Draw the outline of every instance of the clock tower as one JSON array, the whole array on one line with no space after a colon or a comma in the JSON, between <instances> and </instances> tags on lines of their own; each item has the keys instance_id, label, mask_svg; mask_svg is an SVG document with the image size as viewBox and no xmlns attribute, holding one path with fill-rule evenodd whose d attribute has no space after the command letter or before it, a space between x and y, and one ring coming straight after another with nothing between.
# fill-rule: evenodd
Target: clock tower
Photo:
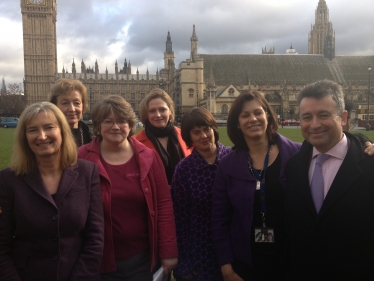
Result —
<instances>
[{"instance_id":1,"label":"clock tower","mask_svg":"<svg viewBox=\"0 0 374 281\"><path fill-rule=\"evenodd\" d=\"M56 0L20 0L21 6L23 29L24 61L24 91L26 100L28 105L37 102L44 101L48 101L50 93L50 89L55 80L55 75L57 72L57 55L56 32L56 17L57 13Z\"/></svg>"}]
</instances>

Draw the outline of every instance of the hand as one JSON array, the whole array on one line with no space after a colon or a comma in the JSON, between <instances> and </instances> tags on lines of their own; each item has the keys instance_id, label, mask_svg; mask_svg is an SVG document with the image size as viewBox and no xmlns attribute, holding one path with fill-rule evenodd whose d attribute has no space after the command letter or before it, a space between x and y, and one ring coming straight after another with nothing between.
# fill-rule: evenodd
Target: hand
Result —
<instances>
[{"instance_id":1,"label":"hand","mask_svg":"<svg viewBox=\"0 0 374 281\"><path fill-rule=\"evenodd\" d=\"M242 278L233 271L231 274L223 276L223 280L226 281L245 281Z\"/></svg>"},{"instance_id":2,"label":"hand","mask_svg":"<svg viewBox=\"0 0 374 281\"><path fill-rule=\"evenodd\" d=\"M191 270L193 271L187 274L182 276L182 279L187 280L194 279L198 274L195 270Z\"/></svg>"},{"instance_id":3,"label":"hand","mask_svg":"<svg viewBox=\"0 0 374 281\"><path fill-rule=\"evenodd\" d=\"M169 275L174 268L175 268L178 263L178 258L174 257L176 258L167 258L161 259L161 263L163 267L163 272L164 276L165 276Z\"/></svg>"},{"instance_id":4,"label":"hand","mask_svg":"<svg viewBox=\"0 0 374 281\"><path fill-rule=\"evenodd\" d=\"M236 274L232 268L231 264L226 264L222 266L221 267L221 271L223 276L223 280L226 281L245 281L237 274Z\"/></svg>"},{"instance_id":5,"label":"hand","mask_svg":"<svg viewBox=\"0 0 374 281\"><path fill-rule=\"evenodd\" d=\"M364 153L365 153L371 156L372 155L374 155L374 144L373 144L368 141L368 142L365 143L366 149L365 147Z\"/></svg>"}]
</instances>

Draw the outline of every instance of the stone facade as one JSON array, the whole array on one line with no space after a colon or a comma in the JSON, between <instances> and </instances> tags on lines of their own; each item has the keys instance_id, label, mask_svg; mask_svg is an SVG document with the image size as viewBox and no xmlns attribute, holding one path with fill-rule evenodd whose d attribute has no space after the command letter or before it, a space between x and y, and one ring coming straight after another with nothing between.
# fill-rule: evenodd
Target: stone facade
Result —
<instances>
[{"instance_id":1,"label":"stone facade","mask_svg":"<svg viewBox=\"0 0 374 281\"><path fill-rule=\"evenodd\" d=\"M198 38L194 25L192 32L190 57L179 64L176 69L170 31L167 35L164 56L164 68L153 74L132 72L130 61L124 60L123 67L119 67L116 61L113 74L107 70L100 72L97 60L94 67L87 67L82 59L79 73L73 60L71 70L63 68L61 73L57 72L56 49L56 0L21 0L21 9L23 18L24 40L25 79L24 84L25 94L28 104L48 99L51 85L61 77L80 79L87 86L89 103L88 114L94 104L105 95L117 94L123 96L138 112L138 104L151 89L161 86L175 101L177 122L181 119L183 113L195 106L207 107L218 119L225 119L235 97L244 89L262 91L281 119L291 118L290 112L298 113L297 94L306 84L323 79L332 79L344 87L346 98L354 103L353 109L363 113L367 102L368 80L368 65L374 65L374 56L335 56L335 35L330 21L326 1L319 0L315 15L315 22L309 36L309 54L299 54L292 47L284 54L275 54L275 47L268 50L262 48L262 54L198 54ZM351 118L365 118L358 115ZM374 100L369 102L374 105Z\"/></svg>"},{"instance_id":2,"label":"stone facade","mask_svg":"<svg viewBox=\"0 0 374 281\"><path fill-rule=\"evenodd\" d=\"M57 73L57 55L56 32L56 17L57 13L56 0L20 0L21 7L23 26L24 60L24 92L27 103L30 104L48 99L50 93L50 89L55 80L55 73Z\"/></svg>"},{"instance_id":3,"label":"stone facade","mask_svg":"<svg viewBox=\"0 0 374 281\"><path fill-rule=\"evenodd\" d=\"M352 118L367 118L361 114L365 111L357 109L367 108L368 78L368 65L374 65L374 56L335 56L335 35L329 17L329 12L325 0L319 0L316 14L315 23L310 34L309 40L310 54L299 54L291 47L283 54L274 54L274 46L269 52L262 48L262 54L198 54L196 30L194 25L191 40L191 55L189 59L181 62L179 67L176 71L170 92L176 103L177 118L182 116L185 111L197 105L205 107L211 111L218 119L226 118L233 101L240 91L247 89L261 91L272 106L280 118L288 119L297 117L298 112L297 95L305 85L323 79L329 79L335 81L343 86L347 100L354 103ZM370 103L374 105L374 99ZM228 94L230 90L232 94Z\"/></svg>"}]
</instances>

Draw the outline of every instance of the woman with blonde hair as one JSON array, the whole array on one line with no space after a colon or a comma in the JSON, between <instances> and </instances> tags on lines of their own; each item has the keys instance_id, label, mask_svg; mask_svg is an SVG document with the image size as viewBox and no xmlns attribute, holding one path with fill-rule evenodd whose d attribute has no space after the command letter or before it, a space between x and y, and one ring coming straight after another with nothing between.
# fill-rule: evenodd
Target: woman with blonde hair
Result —
<instances>
[{"instance_id":1,"label":"woman with blonde hair","mask_svg":"<svg viewBox=\"0 0 374 281\"><path fill-rule=\"evenodd\" d=\"M161 261L165 276L177 265L178 257L173 208L170 193L161 160L157 154L132 137L136 121L136 117L131 105L119 96L109 96L100 101L92 111L93 130L97 137L89 144L80 147L78 151L79 157L98 164L100 171L100 180L104 207L105 225L105 232L104 253L101 265L102 281L123 280L127 281L152 280L152 271L157 263Z\"/></svg>"},{"instance_id":2,"label":"woman with blonde hair","mask_svg":"<svg viewBox=\"0 0 374 281\"><path fill-rule=\"evenodd\" d=\"M181 159L191 154L191 149L188 148L182 138L180 129L173 124L175 118L174 107L174 103L168 94L163 90L159 88L155 88L149 92L139 105L140 119L145 128L135 135L135 138L149 148L157 152L161 158L165 169L169 185L171 184L171 182L175 167Z\"/></svg>"},{"instance_id":3,"label":"woman with blonde hair","mask_svg":"<svg viewBox=\"0 0 374 281\"><path fill-rule=\"evenodd\" d=\"M2 280L100 280L99 269L103 247L103 212L99 181L99 175L97 166L83 160L77 160L76 145L65 117L56 106L48 102L40 102L27 107L21 115L15 134L15 142L10 167L0 171L0 204L2 211L0 218L0 275Z\"/></svg>"},{"instance_id":4,"label":"woman with blonde hair","mask_svg":"<svg viewBox=\"0 0 374 281\"><path fill-rule=\"evenodd\" d=\"M94 136L87 125L81 120L84 113L86 112L88 104L87 101L87 90L85 86L78 80L65 78L61 78L55 82L51 89L51 93L50 102L56 105L63 113L66 117L76 142L77 146L81 146L88 143L92 140Z\"/></svg>"}]
</instances>

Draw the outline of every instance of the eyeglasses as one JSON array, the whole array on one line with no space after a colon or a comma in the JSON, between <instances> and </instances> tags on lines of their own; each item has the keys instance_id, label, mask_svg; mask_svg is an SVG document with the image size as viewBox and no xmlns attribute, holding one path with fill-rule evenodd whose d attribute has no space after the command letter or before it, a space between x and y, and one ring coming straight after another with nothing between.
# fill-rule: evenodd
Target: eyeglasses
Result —
<instances>
[{"instance_id":1,"label":"eyeglasses","mask_svg":"<svg viewBox=\"0 0 374 281\"><path fill-rule=\"evenodd\" d=\"M127 124L129 123L125 120L114 121L114 120L107 119L102 122L102 125L106 127L111 127L115 124L119 125L118 126L118 127L122 127L126 125Z\"/></svg>"}]
</instances>

